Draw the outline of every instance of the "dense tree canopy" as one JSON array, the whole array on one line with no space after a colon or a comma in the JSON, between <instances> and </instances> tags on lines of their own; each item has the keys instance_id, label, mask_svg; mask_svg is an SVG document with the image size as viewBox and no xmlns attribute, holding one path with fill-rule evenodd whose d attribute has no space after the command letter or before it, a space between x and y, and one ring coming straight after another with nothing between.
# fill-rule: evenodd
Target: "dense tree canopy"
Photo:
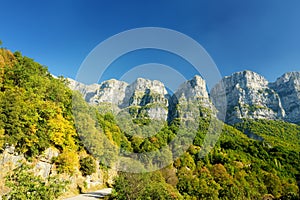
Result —
<instances>
[{"instance_id":1,"label":"dense tree canopy","mask_svg":"<svg viewBox=\"0 0 300 200\"><path fill-rule=\"evenodd\" d=\"M176 159L171 167L176 170L175 176L178 181L167 187L172 187L178 191L184 199L242 199L262 199L264 196L269 195L279 199L298 199L298 190L295 177L300 171L300 163L299 152L297 148L285 148L291 146L298 146L291 140L286 139L283 143L276 143L277 138L288 137L294 138L299 136L298 126L286 123L273 121L263 120L256 121L251 123L251 128L256 130L256 133L267 134L266 129L263 129L265 124L272 124L270 130L282 130L282 125L287 130L293 130L291 137L283 131L277 137L275 132L267 133L274 136L262 141L256 140L248 138L244 133L228 125L224 125L221 136L217 143L209 154L204 157L198 155L210 122L207 118L200 118L200 126L193 143L190 147L187 152L183 153L180 158ZM130 185L130 181L134 181L138 175L131 179L131 175L125 175L127 185L124 185L124 174L122 174L116 180L113 198L118 199L124 199L115 194L123 194L121 195L131 194ZM162 131L164 136L171 135L176 135L176 128L165 127ZM152 148L148 147L147 149L157 148L156 144L156 140L151 140L145 139ZM133 149L137 151L142 151L144 142L140 140L138 147ZM242 124L238 124L239 127L250 128L249 121ZM144 198L145 194L141 193L137 193L139 198ZM166 144L168 136L164 139L161 144ZM170 176L163 176L165 181L169 180ZM148 184L154 185L159 183L152 182ZM148 187L147 182L144 187ZM155 137L162 133L158 133Z\"/></svg>"}]
</instances>

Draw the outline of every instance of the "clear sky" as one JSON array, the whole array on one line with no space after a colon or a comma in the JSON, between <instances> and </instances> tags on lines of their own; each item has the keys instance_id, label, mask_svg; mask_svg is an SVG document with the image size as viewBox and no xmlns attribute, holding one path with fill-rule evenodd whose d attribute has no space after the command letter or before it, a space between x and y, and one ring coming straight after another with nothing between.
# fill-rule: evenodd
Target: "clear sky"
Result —
<instances>
[{"instance_id":1,"label":"clear sky","mask_svg":"<svg viewBox=\"0 0 300 200\"><path fill-rule=\"evenodd\" d=\"M5 47L14 51L19 50L25 55L32 58L48 67L49 71L55 75L62 75L68 77L75 78L80 65L91 50L102 41L115 34L129 29L141 27L163 27L182 32L199 42L207 51L214 60L223 76L247 69L260 73L272 82L286 71L300 71L300 0L251 0L247 1L235 0L203 0L154 0L150 1L136 0L36 0L1 0L0 22L0 39ZM115 63L121 67L127 65L133 60L140 61L134 64L141 64L149 62L153 62L153 58L147 58L147 52L142 53L143 59L138 58L139 52L134 56L129 54L127 59L121 59ZM111 70L106 78L117 77L118 70ZM157 56L154 60L160 57L157 52L152 52L149 57ZM192 76L193 71L187 71L187 76ZM162 54L162 59L168 57Z\"/></svg>"}]
</instances>

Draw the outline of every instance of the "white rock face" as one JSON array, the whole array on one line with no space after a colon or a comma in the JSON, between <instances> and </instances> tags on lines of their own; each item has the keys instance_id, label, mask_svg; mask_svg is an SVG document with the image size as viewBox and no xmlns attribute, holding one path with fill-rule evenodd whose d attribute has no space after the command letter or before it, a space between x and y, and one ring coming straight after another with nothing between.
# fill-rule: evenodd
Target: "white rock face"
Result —
<instances>
[{"instance_id":1,"label":"white rock face","mask_svg":"<svg viewBox=\"0 0 300 200\"><path fill-rule=\"evenodd\" d=\"M34 172L36 175L40 175L41 177L46 178L51 174L52 166L53 168L52 160L53 158L58 156L59 155L59 151L56 149L50 147L44 151L43 155L40 156L35 166L34 167Z\"/></svg>"},{"instance_id":2,"label":"white rock face","mask_svg":"<svg viewBox=\"0 0 300 200\"><path fill-rule=\"evenodd\" d=\"M152 81L147 79L139 78L136 81L131 84L126 88L125 97L123 101L122 107L135 106L144 106L150 103L160 103L166 106L168 106L168 100L169 96L164 84L159 81L155 80Z\"/></svg>"},{"instance_id":3,"label":"white rock face","mask_svg":"<svg viewBox=\"0 0 300 200\"><path fill-rule=\"evenodd\" d=\"M69 78L67 79L69 82L69 84L68 85L71 90L75 90L80 92L83 96L86 101L89 102L90 102L90 98L94 96L95 95L97 90L99 89L99 85L98 84L86 85Z\"/></svg>"},{"instance_id":4,"label":"white rock face","mask_svg":"<svg viewBox=\"0 0 300 200\"><path fill-rule=\"evenodd\" d=\"M300 72L288 72L290 73L286 73L279 78L273 83L270 84L270 87L276 91L279 95L284 109L286 114L284 118L286 121L295 123L299 123L300 121Z\"/></svg>"},{"instance_id":5,"label":"white rock face","mask_svg":"<svg viewBox=\"0 0 300 200\"><path fill-rule=\"evenodd\" d=\"M139 78L131 84L113 79L105 81L100 84L86 85L77 82L69 78L69 86L72 90L76 90L83 94L83 96L88 103L95 105L101 105L101 103L110 103L117 106L121 109L127 108L131 106L136 106L144 111L149 118L154 119L158 119L167 120L168 114L168 108L170 95L168 93L163 83L159 81L155 80L150 80Z\"/></svg>"},{"instance_id":6,"label":"white rock face","mask_svg":"<svg viewBox=\"0 0 300 200\"><path fill-rule=\"evenodd\" d=\"M180 102L181 98L183 100L196 100L200 98L204 100L208 100L209 97L207 89L205 80L200 77L200 76L197 75L193 77L193 79L187 81L181 84L178 89L175 93L175 95Z\"/></svg>"},{"instance_id":7,"label":"white rock face","mask_svg":"<svg viewBox=\"0 0 300 200\"><path fill-rule=\"evenodd\" d=\"M272 89L268 86L268 82L265 78L258 74L254 72L248 71L234 73L232 76L224 77L221 81L225 89L227 104L226 122L233 124L240 121L242 118L261 119L259 118L268 119L280 119L285 116L285 112L282 106L281 101L278 94ZM218 101L217 94L221 93L219 85L212 89L212 94L213 102Z\"/></svg>"},{"instance_id":8,"label":"white rock face","mask_svg":"<svg viewBox=\"0 0 300 200\"><path fill-rule=\"evenodd\" d=\"M126 82L120 81L114 79L110 79L112 80L105 81L98 86L94 93L90 93L90 97L88 101L91 103L98 104L104 102L111 103L118 106L122 104L125 97L125 91L128 85Z\"/></svg>"},{"instance_id":9,"label":"white rock face","mask_svg":"<svg viewBox=\"0 0 300 200\"><path fill-rule=\"evenodd\" d=\"M200 111L199 108L207 108L212 111L213 111L211 114L215 115L215 109L212 104L209 98L209 95L207 89L205 80L200 77L201 76L196 75L190 80L186 81L180 85L178 89L175 92L172 97L172 101L170 111L170 118L176 118L178 117L182 119L189 120L196 119L201 115L203 116Z\"/></svg>"},{"instance_id":10,"label":"white rock face","mask_svg":"<svg viewBox=\"0 0 300 200\"><path fill-rule=\"evenodd\" d=\"M167 120L168 116L168 112L169 98L170 98L164 84L159 81L155 80L152 81L147 79L139 78L131 84L126 88L125 97L121 106L121 108L131 107L132 106L136 106L140 107L139 112L142 110L146 113L145 115L151 119L163 120Z\"/></svg>"},{"instance_id":11,"label":"white rock face","mask_svg":"<svg viewBox=\"0 0 300 200\"><path fill-rule=\"evenodd\" d=\"M23 162L25 159L24 155L20 154L16 154L14 146L9 146L5 148L3 152L0 156L0 169L1 169L6 165L12 166L12 167L21 165L20 164L22 160Z\"/></svg>"},{"instance_id":12,"label":"white rock face","mask_svg":"<svg viewBox=\"0 0 300 200\"><path fill-rule=\"evenodd\" d=\"M209 94L207 90L205 81L200 76L196 76L190 80L182 83L176 92L171 97L168 93L163 83L159 81L139 78L131 84L113 79L104 82L100 84L86 85L77 82L71 79L70 80L69 88L80 91L87 102L98 105L102 103L109 103L118 107L118 109L134 108L137 112L136 116L140 113L152 119L161 119L166 120L178 116L177 104L185 105L189 109L195 110L198 103L202 106L211 109L215 115L215 108L219 110L218 116L230 124L238 123L242 118L259 119L280 119L295 123L300 123L300 72L293 72L284 74L273 83L269 83L264 77L254 72L248 71L242 71L223 78L221 82L214 87ZM195 108L191 108L194 104Z\"/></svg>"}]
</instances>

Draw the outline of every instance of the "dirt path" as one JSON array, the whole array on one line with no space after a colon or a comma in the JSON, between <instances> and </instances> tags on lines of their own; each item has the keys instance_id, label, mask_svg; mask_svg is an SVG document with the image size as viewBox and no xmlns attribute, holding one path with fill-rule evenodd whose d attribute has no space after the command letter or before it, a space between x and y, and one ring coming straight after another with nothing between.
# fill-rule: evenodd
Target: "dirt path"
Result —
<instances>
[{"instance_id":1,"label":"dirt path","mask_svg":"<svg viewBox=\"0 0 300 200\"><path fill-rule=\"evenodd\" d=\"M98 190L96 191L83 194L81 194L77 196L65 199L63 200L93 200L98 199L107 195L111 194L111 190L113 189L109 188L106 188L104 189Z\"/></svg>"}]
</instances>

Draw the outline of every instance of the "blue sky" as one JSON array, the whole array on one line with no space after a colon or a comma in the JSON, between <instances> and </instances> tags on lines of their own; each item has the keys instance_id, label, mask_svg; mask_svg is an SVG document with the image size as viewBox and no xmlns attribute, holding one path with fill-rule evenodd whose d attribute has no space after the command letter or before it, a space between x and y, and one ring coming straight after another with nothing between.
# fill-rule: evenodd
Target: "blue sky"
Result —
<instances>
[{"instance_id":1,"label":"blue sky","mask_svg":"<svg viewBox=\"0 0 300 200\"><path fill-rule=\"evenodd\" d=\"M257 0L245 1L235 0L221 1L211 0L207 1L197 0L182 1L174 0L170 1L112 0L47 0L6 1L2 0L1 9L0 39L5 47L14 51L19 50L25 55L34 59L44 65L48 66L49 71L54 74L74 78L81 64L90 51L107 38L125 30L141 27L162 27L172 29L183 33L194 39L202 45L214 60L223 76L232 74L234 72L247 69L260 73L272 82L286 71L300 71L300 1L296 0L283 1L275 0ZM135 65L167 59L166 54L160 55L156 52L145 51L123 57L114 63L117 67L128 66L135 59ZM175 56L170 56L168 61L162 64L170 64L185 65L179 59L177 63ZM118 77L118 68L108 71L106 78ZM184 69L185 76L188 78L193 75L194 71Z\"/></svg>"}]
</instances>

